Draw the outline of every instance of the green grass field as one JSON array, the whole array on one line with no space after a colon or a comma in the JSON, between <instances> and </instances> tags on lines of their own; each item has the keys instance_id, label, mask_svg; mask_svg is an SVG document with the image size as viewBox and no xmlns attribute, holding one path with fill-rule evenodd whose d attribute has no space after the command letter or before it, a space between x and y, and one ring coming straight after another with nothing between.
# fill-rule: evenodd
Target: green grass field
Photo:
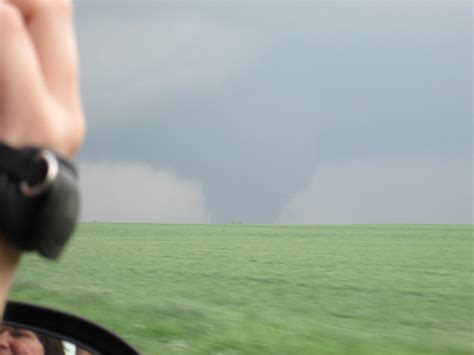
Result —
<instances>
[{"instance_id":1,"label":"green grass field","mask_svg":"<svg viewBox=\"0 0 474 355\"><path fill-rule=\"evenodd\" d=\"M44 261L33 255L24 259L10 298L54 307L76 313L100 323L123 336L145 354L470 354L474 353L473 334L474 311L473 296L473 226L418 225L310 226L93 224L80 225L74 240L59 263Z\"/></svg>"}]
</instances>

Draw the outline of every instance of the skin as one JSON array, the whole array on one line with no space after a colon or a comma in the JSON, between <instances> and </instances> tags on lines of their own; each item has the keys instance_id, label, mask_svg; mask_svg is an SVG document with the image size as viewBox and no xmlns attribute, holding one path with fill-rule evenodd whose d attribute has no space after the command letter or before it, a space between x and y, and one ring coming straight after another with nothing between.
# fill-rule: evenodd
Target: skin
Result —
<instances>
[{"instance_id":1,"label":"skin","mask_svg":"<svg viewBox=\"0 0 474 355\"><path fill-rule=\"evenodd\" d=\"M27 146L46 147L70 158L74 156L82 143L85 131L85 122L80 98L78 80L78 59L72 17L72 4L70 0L0 0L0 142L19 148ZM0 235L0 318L3 313L5 303L21 253Z\"/></svg>"},{"instance_id":2,"label":"skin","mask_svg":"<svg viewBox=\"0 0 474 355\"><path fill-rule=\"evenodd\" d=\"M0 355L44 355L44 350L43 346L34 332L25 329L7 326L0 326Z\"/></svg>"}]
</instances>

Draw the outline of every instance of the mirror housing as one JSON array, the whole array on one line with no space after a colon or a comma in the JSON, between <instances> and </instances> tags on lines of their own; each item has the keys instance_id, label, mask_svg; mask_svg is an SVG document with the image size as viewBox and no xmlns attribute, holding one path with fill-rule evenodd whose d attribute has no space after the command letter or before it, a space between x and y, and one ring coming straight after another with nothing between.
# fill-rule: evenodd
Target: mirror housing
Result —
<instances>
[{"instance_id":1,"label":"mirror housing","mask_svg":"<svg viewBox=\"0 0 474 355\"><path fill-rule=\"evenodd\" d=\"M139 352L119 337L102 327L92 322L70 314L40 306L32 305L25 303L13 301L8 301L6 308L2 324L33 330L71 343L86 349L90 349L93 354L113 354L132 355L139 354Z\"/></svg>"}]
</instances>

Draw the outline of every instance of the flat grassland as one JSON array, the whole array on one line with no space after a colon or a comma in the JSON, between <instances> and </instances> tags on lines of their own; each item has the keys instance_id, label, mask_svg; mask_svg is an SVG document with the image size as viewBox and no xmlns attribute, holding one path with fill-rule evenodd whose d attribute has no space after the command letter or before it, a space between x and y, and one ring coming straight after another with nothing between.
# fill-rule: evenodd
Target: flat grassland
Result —
<instances>
[{"instance_id":1,"label":"flat grassland","mask_svg":"<svg viewBox=\"0 0 474 355\"><path fill-rule=\"evenodd\" d=\"M473 298L473 226L444 225L277 226L263 225L163 225L90 223L80 225L74 239L60 263L47 262L33 255L25 256L10 298L70 311L100 323L121 335L145 354L470 354L474 353L473 336L474 309Z\"/></svg>"}]
</instances>

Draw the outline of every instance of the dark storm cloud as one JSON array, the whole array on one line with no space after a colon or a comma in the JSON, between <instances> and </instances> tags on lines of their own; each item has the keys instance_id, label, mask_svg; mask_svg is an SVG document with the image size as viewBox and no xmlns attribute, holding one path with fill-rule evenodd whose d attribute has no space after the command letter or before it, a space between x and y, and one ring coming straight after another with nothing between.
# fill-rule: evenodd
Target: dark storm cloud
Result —
<instances>
[{"instance_id":1,"label":"dark storm cloud","mask_svg":"<svg viewBox=\"0 0 474 355\"><path fill-rule=\"evenodd\" d=\"M286 202L310 183L320 162L344 161L364 157L398 155L469 157L471 153L472 88L471 15L469 3L279 3L267 3L79 2L76 12L83 67L83 92L91 129L81 158L88 161L135 161L169 169L178 175L202 183L208 207L215 222L227 222L237 219L247 222L274 222Z\"/></svg>"}]
</instances>

